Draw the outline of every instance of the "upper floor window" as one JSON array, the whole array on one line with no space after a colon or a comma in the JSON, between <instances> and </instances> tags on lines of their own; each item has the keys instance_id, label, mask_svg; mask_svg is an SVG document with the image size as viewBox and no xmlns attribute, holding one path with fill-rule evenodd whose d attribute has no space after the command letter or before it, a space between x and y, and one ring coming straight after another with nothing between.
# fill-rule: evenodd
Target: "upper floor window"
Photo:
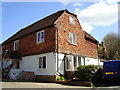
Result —
<instances>
[{"instance_id":1,"label":"upper floor window","mask_svg":"<svg viewBox=\"0 0 120 90\"><path fill-rule=\"evenodd\" d=\"M70 43L76 45L76 35L74 33L70 33Z\"/></svg>"},{"instance_id":2,"label":"upper floor window","mask_svg":"<svg viewBox=\"0 0 120 90\"><path fill-rule=\"evenodd\" d=\"M19 40L15 40L17 41L14 41L14 48L12 49L17 50L19 49Z\"/></svg>"},{"instance_id":3,"label":"upper floor window","mask_svg":"<svg viewBox=\"0 0 120 90\"><path fill-rule=\"evenodd\" d=\"M39 60L39 68L46 68L46 57L40 57Z\"/></svg>"},{"instance_id":4,"label":"upper floor window","mask_svg":"<svg viewBox=\"0 0 120 90\"><path fill-rule=\"evenodd\" d=\"M43 43L44 41L44 31L41 31L37 33L37 43Z\"/></svg>"},{"instance_id":5,"label":"upper floor window","mask_svg":"<svg viewBox=\"0 0 120 90\"><path fill-rule=\"evenodd\" d=\"M73 16L69 16L70 22L70 23L75 24Z\"/></svg>"}]
</instances>

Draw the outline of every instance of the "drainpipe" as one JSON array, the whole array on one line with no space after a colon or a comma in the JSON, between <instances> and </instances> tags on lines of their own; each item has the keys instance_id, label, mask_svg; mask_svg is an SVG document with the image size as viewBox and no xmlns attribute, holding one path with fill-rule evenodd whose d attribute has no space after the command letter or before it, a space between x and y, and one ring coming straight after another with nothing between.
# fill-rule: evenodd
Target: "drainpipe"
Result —
<instances>
[{"instance_id":1,"label":"drainpipe","mask_svg":"<svg viewBox=\"0 0 120 90\"><path fill-rule=\"evenodd\" d=\"M64 60L64 76L66 79L66 61L65 63L66 59L66 55L65 53Z\"/></svg>"},{"instance_id":2,"label":"drainpipe","mask_svg":"<svg viewBox=\"0 0 120 90\"><path fill-rule=\"evenodd\" d=\"M56 33L56 43L55 41L56 45L55 47L55 51L57 54L57 58L56 56L57 62L57 73L58 71L58 28L56 26L55 29L56 27L55 31L56 29L55 35Z\"/></svg>"}]
</instances>

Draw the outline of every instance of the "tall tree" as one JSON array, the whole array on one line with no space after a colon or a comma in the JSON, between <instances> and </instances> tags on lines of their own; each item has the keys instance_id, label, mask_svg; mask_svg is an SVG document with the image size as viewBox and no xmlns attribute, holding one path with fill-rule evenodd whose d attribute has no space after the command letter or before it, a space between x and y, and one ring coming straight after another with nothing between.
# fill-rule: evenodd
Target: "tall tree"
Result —
<instances>
[{"instance_id":1,"label":"tall tree","mask_svg":"<svg viewBox=\"0 0 120 90\"><path fill-rule=\"evenodd\" d=\"M110 33L106 35L103 39L106 50L107 58L110 59L120 59L120 37L119 39L118 34L114 33Z\"/></svg>"}]
</instances>

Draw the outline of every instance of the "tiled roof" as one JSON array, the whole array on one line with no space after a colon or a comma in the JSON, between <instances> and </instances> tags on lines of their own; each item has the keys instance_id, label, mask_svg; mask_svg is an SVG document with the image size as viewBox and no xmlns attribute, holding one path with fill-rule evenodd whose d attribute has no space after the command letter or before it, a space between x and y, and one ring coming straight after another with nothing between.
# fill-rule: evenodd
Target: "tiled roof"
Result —
<instances>
[{"instance_id":1,"label":"tiled roof","mask_svg":"<svg viewBox=\"0 0 120 90\"><path fill-rule=\"evenodd\" d=\"M85 36L85 39L95 42L98 42L96 39L85 31L83 31Z\"/></svg>"},{"instance_id":2,"label":"tiled roof","mask_svg":"<svg viewBox=\"0 0 120 90\"><path fill-rule=\"evenodd\" d=\"M57 12L42 19L36 22L31 25L30 25L27 27L22 29L15 34L11 37L7 39L7 40L2 43L3 45L12 41L20 38L24 36L29 34L38 30L44 29L46 27L54 25L54 23L62 14L65 10L61 10Z\"/></svg>"}]
</instances>

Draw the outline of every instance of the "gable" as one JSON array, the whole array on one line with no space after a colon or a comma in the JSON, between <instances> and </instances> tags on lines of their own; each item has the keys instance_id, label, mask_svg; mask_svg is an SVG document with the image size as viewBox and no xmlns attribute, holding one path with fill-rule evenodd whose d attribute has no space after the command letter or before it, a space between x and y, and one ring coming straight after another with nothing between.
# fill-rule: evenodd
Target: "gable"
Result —
<instances>
[{"instance_id":1,"label":"gable","mask_svg":"<svg viewBox=\"0 0 120 90\"><path fill-rule=\"evenodd\" d=\"M22 29L12 36L2 43L3 45L15 40L25 36L31 33L35 32L39 30L41 30L47 27L54 25L54 22L61 16L64 11L65 10L60 10L62 11L59 11L55 13L40 20L36 22L31 25L30 25L27 27Z\"/></svg>"}]
</instances>

